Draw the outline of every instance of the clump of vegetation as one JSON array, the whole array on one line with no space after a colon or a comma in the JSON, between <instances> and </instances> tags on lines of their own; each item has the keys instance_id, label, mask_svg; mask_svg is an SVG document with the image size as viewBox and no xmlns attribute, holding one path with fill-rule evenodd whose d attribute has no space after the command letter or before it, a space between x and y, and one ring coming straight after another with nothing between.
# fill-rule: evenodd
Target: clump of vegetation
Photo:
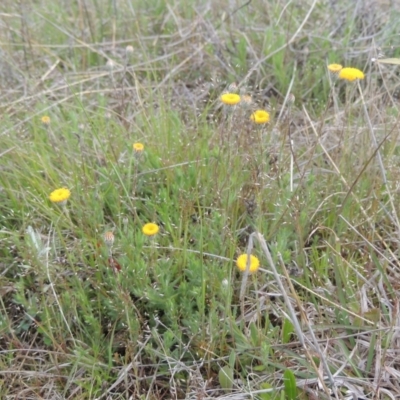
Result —
<instances>
[{"instance_id":1,"label":"clump of vegetation","mask_svg":"<svg viewBox=\"0 0 400 400\"><path fill-rule=\"evenodd\" d=\"M1 89L0 224L0 342L1 398L102 399L223 399L396 398L400 392L398 381L399 211L397 196L399 165L399 104L398 49L390 46L396 31L400 8L369 0L355 6L345 1L296 4L255 0L233 6L231 1L119 2L5 2L0 6L0 85Z\"/></svg>"}]
</instances>

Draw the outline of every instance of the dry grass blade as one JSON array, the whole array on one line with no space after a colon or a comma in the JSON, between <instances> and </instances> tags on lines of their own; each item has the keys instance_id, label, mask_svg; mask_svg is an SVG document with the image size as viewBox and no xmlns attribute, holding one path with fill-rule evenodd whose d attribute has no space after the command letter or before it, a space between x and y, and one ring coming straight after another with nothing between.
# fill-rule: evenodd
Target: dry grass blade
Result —
<instances>
[{"instance_id":1,"label":"dry grass blade","mask_svg":"<svg viewBox=\"0 0 400 400\"><path fill-rule=\"evenodd\" d=\"M387 64L400 65L400 58L388 58L384 59L372 59L373 62L379 62L377 63Z\"/></svg>"}]
</instances>

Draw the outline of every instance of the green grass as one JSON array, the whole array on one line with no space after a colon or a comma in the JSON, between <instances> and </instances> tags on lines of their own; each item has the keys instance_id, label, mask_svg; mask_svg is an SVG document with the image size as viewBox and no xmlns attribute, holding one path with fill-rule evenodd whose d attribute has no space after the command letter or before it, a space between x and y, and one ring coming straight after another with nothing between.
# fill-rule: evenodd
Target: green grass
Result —
<instances>
[{"instance_id":1,"label":"green grass","mask_svg":"<svg viewBox=\"0 0 400 400\"><path fill-rule=\"evenodd\" d=\"M41 1L17 3L5 0L0 7L0 106L2 121L0 137L0 398L109 399L231 398L290 399L326 395L336 380L339 398L355 388L367 398L387 399L398 394L396 375L399 231L397 195L399 175L398 116L399 67L370 62L382 50L387 58L399 56L399 49L393 47L400 9L371 1L357 11L345 1L296 3L252 1L243 5L221 0L217 2L112 1L52 2ZM360 82L364 104L357 85L329 77L326 65L335 62L364 70L365 79ZM218 98L235 81L239 94L252 97L251 106L224 107ZM236 269L235 259L249 249L260 260L261 270L247 277ZM49 193L64 186L72 192L65 207L50 202ZM267 109L272 117L268 125L254 125L249 117L255 109ZM155 237L144 236L142 226L152 221L161 228ZM381 167L371 137L370 123L384 163ZM115 240L110 250L105 243L104 233L112 230ZM136 141L145 144L143 153L135 153L132 146ZM295 96L294 104L284 103L289 92ZM49 126L40 121L44 115L51 117Z\"/></svg>"}]
</instances>

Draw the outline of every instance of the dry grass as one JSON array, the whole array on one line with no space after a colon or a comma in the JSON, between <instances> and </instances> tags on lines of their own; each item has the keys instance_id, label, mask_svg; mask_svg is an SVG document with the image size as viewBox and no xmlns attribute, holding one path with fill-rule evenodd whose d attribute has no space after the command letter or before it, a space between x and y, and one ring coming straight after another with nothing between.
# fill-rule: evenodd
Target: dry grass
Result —
<instances>
[{"instance_id":1,"label":"dry grass","mask_svg":"<svg viewBox=\"0 0 400 400\"><path fill-rule=\"evenodd\" d=\"M399 67L370 62L381 52L397 58L400 50L392 46L396 38L400 7L383 1L290 2L255 0L239 4L234 2L90 1L69 2L27 1L17 3L6 0L0 5L0 110L2 118L0 160L0 361L1 399L232 399L399 398L399 216L398 198L399 163ZM353 85L330 77L325 66L333 61L363 69L366 79ZM247 251L259 256L262 267L256 275L240 275L234 268L235 257ZM239 94L252 96L248 105L230 109L220 104L219 97L235 81ZM73 193L65 209L48 202L48 193L66 185ZM258 108L269 110L272 119L267 126L254 126L248 116ZM140 227L151 220L162 228L154 240L143 236ZM144 155L132 154L132 142L144 142ZM104 231L116 235L113 244L104 243ZM50 116L50 124L40 122L44 115Z\"/></svg>"}]
</instances>

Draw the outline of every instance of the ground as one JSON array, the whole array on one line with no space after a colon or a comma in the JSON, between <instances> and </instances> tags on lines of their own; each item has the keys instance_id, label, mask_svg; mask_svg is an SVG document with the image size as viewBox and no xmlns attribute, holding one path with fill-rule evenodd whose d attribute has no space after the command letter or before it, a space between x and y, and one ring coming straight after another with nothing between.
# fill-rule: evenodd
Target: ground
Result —
<instances>
[{"instance_id":1,"label":"ground","mask_svg":"<svg viewBox=\"0 0 400 400\"><path fill-rule=\"evenodd\" d=\"M0 7L0 336L0 399L330 399L400 399L399 238L399 66L398 27L400 3L393 1L246 1L150 0L2 1Z\"/></svg>"}]
</instances>

